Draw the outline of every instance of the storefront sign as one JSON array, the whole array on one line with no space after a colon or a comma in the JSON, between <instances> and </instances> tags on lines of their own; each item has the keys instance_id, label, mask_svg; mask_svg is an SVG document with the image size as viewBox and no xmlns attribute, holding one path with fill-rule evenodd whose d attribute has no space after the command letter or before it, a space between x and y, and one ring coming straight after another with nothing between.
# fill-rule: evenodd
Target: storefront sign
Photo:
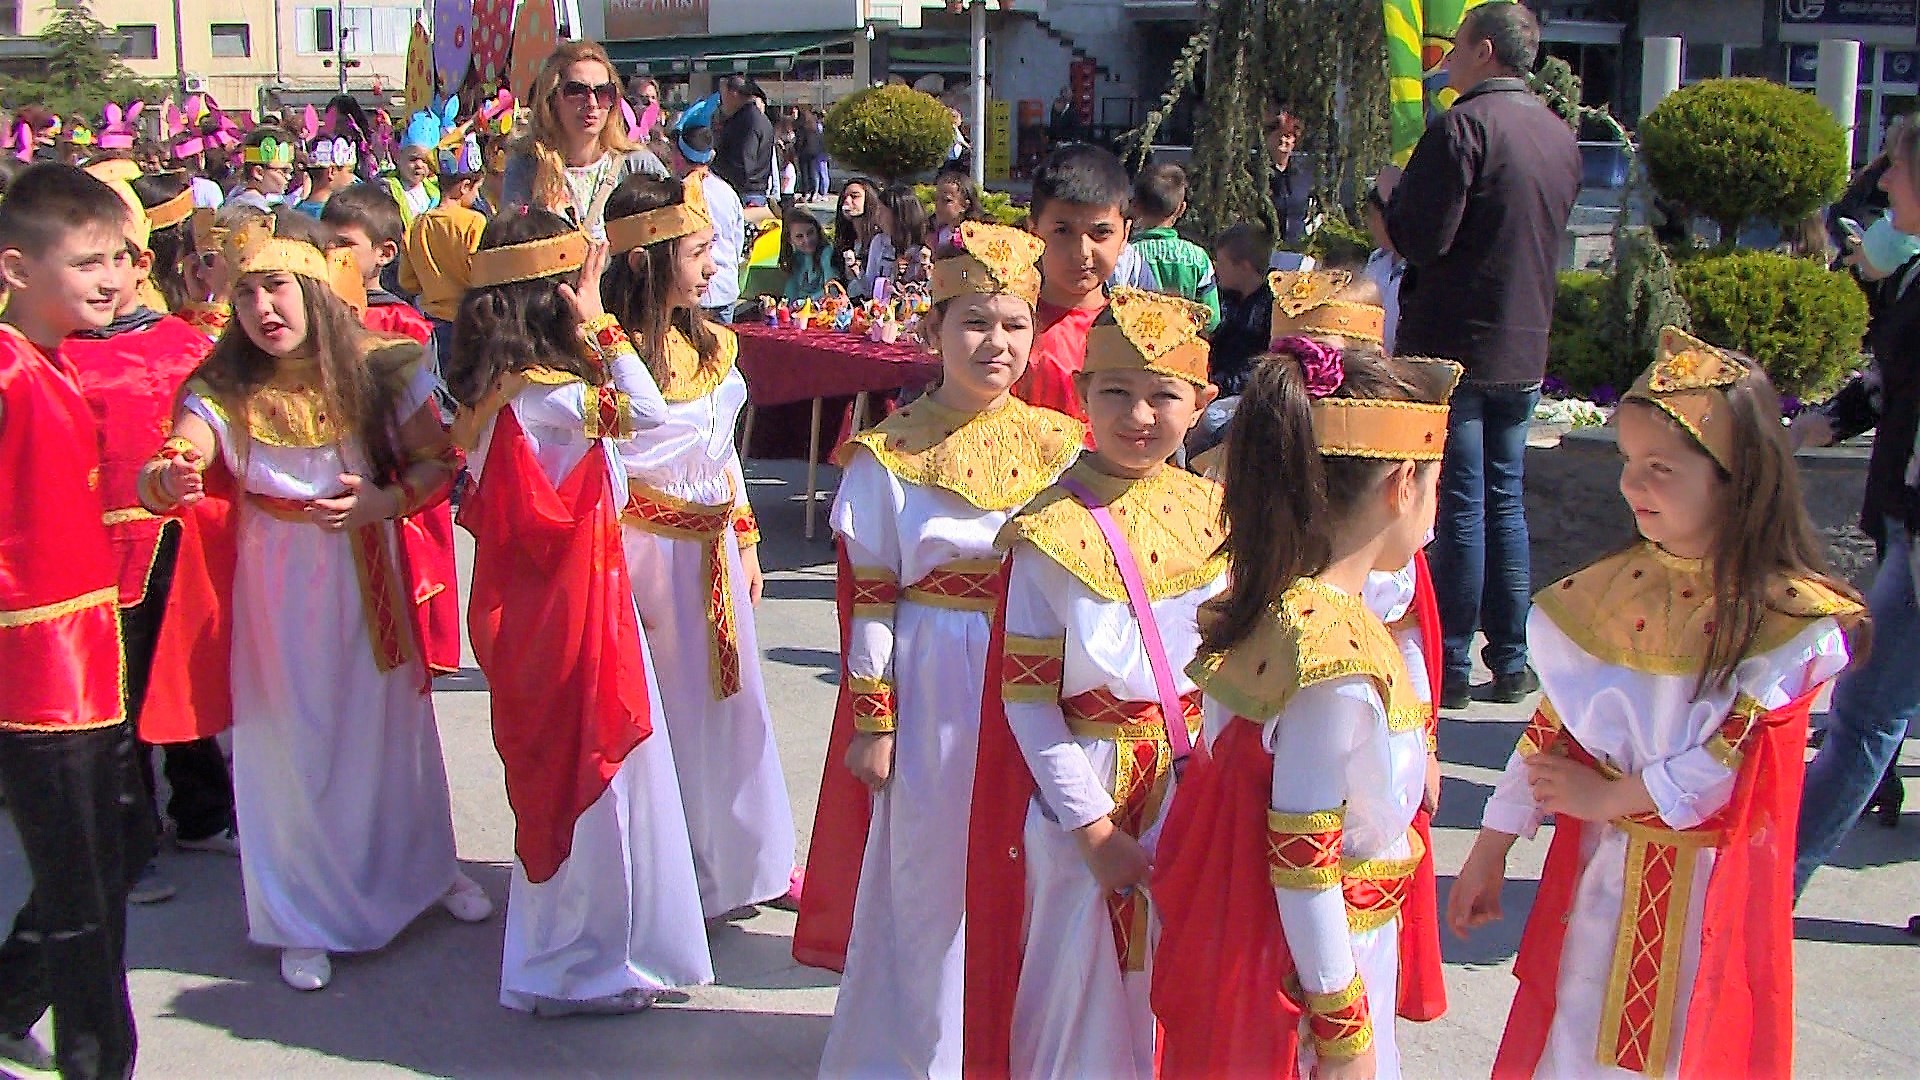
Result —
<instances>
[{"instance_id":1,"label":"storefront sign","mask_svg":"<svg viewBox=\"0 0 1920 1080\"><path fill-rule=\"evenodd\" d=\"M632 40L689 36L703 36L709 33L709 0L608 0L605 10L605 38L612 40Z\"/></svg>"},{"instance_id":2,"label":"storefront sign","mask_svg":"<svg viewBox=\"0 0 1920 1080\"><path fill-rule=\"evenodd\" d=\"M1920 0L1781 0L1781 21L1784 26L1817 26L1914 27L1920 20Z\"/></svg>"}]
</instances>

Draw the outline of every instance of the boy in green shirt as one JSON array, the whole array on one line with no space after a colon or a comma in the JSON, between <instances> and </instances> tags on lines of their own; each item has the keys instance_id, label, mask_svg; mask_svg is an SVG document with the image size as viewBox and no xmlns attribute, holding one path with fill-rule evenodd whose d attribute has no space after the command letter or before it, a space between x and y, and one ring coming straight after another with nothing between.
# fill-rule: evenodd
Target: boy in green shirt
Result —
<instances>
[{"instance_id":1,"label":"boy in green shirt","mask_svg":"<svg viewBox=\"0 0 1920 1080\"><path fill-rule=\"evenodd\" d=\"M1178 235L1174 227L1187 210L1187 175L1181 166L1169 163L1150 166L1139 174L1134 183L1132 245L1153 273L1160 291L1198 302L1210 309L1205 329L1210 334L1220 320L1220 306L1213 264L1205 250Z\"/></svg>"}]
</instances>

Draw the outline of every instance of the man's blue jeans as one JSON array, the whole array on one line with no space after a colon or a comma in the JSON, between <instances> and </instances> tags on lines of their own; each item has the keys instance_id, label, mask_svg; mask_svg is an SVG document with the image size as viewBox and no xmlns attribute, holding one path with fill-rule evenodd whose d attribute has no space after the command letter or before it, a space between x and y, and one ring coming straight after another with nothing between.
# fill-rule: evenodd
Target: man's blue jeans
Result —
<instances>
[{"instance_id":1,"label":"man's blue jeans","mask_svg":"<svg viewBox=\"0 0 1920 1080\"><path fill-rule=\"evenodd\" d=\"M1446 449L1440 478L1435 540L1429 554L1443 634L1444 678L1447 685L1466 685L1471 671L1470 646L1477 629L1489 639L1482 658L1495 676L1519 674L1526 666L1525 626L1531 600L1529 540L1522 492L1527 430L1540 394L1538 389L1495 389L1462 384L1452 396Z\"/></svg>"},{"instance_id":2,"label":"man's blue jeans","mask_svg":"<svg viewBox=\"0 0 1920 1080\"><path fill-rule=\"evenodd\" d=\"M1910 720L1920 709L1920 618L1909 561L1911 539L1902 521L1887 522L1888 544L1867 598L1873 627L1870 655L1842 675L1836 684L1825 740L1807 770L1800 811L1795 877L1796 896L1816 869L1831 856L1860 815L1903 741Z\"/></svg>"}]
</instances>

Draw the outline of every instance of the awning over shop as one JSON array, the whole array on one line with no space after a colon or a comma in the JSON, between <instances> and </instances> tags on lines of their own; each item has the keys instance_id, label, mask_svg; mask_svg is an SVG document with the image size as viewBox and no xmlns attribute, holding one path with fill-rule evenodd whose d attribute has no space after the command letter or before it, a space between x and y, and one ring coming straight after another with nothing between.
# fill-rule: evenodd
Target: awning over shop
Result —
<instances>
[{"instance_id":1,"label":"awning over shop","mask_svg":"<svg viewBox=\"0 0 1920 1080\"><path fill-rule=\"evenodd\" d=\"M624 71L630 70L662 75L700 72L723 73L772 73L790 70L801 54L833 49L851 42L864 31L837 31L698 36L605 42L610 58Z\"/></svg>"}]
</instances>

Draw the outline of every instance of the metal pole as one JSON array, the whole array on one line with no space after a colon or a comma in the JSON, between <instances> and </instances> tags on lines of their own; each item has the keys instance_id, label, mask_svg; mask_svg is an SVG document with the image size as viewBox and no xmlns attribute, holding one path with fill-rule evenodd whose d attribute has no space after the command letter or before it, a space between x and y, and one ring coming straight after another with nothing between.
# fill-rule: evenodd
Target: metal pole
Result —
<instances>
[{"instance_id":1,"label":"metal pole","mask_svg":"<svg viewBox=\"0 0 1920 1080\"><path fill-rule=\"evenodd\" d=\"M1846 160L1851 168L1855 143L1856 107L1861 45L1857 40L1830 39L1819 42L1816 98L1831 111L1843 129Z\"/></svg>"},{"instance_id":2,"label":"metal pole","mask_svg":"<svg viewBox=\"0 0 1920 1080\"><path fill-rule=\"evenodd\" d=\"M340 0L336 0L334 10L335 17L336 45L334 59L338 74L338 89L340 94L345 94L347 85L345 46L349 33L343 22L343 7Z\"/></svg>"},{"instance_id":3,"label":"metal pole","mask_svg":"<svg viewBox=\"0 0 1920 1080\"><path fill-rule=\"evenodd\" d=\"M1640 110L1640 116L1644 117L1655 109L1665 98L1679 87L1681 78L1682 39L1676 37L1647 37L1643 43L1643 69Z\"/></svg>"},{"instance_id":4,"label":"metal pole","mask_svg":"<svg viewBox=\"0 0 1920 1080\"><path fill-rule=\"evenodd\" d=\"M184 77L186 73L184 62L183 25L182 4L181 0L172 0L171 8L173 39L173 51L175 63L175 88L184 94Z\"/></svg>"},{"instance_id":5,"label":"metal pole","mask_svg":"<svg viewBox=\"0 0 1920 1080\"><path fill-rule=\"evenodd\" d=\"M970 7L971 23L971 62L973 113L971 128L971 174L976 186L984 187L985 173L987 117L987 9L986 0L974 0Z\"/></svg>"}]
</instances>

